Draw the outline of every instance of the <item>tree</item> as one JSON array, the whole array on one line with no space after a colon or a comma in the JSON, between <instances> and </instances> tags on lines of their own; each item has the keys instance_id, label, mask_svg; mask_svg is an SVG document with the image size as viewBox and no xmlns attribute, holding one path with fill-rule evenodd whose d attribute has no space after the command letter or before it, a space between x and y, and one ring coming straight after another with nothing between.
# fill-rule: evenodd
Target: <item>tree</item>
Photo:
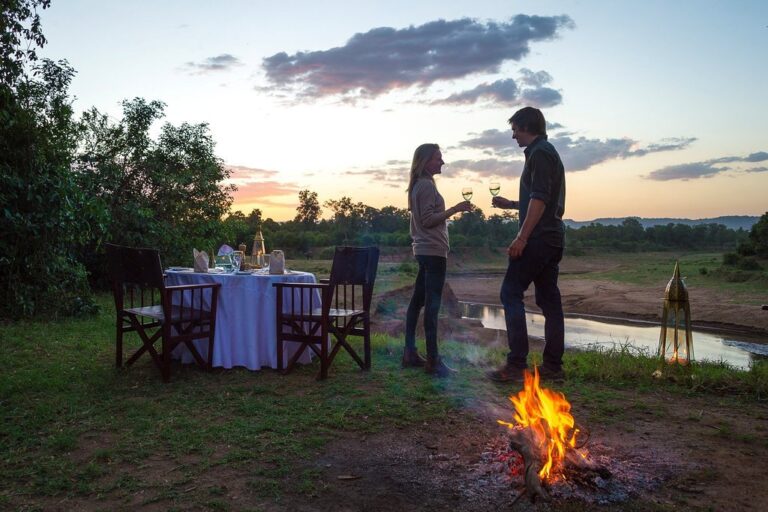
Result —
<instances>
[{"instance_id":1,"label":"tree","mask_svg":"<svg viewBox=\"0 0 768 512\"><path fill-rule=\"evenodd\" d=\"M316 224L320 217L321 213L321 209L318 200L318 194L307 189L306 189L299 192L299 206L294 220L301 223L306 227L308 227Z\"/></svg>"},{"instance_id":2,"label":"tree","mask_svg":"<svg viewBox=\"0 0 768 512\"><path fill-rule=\"evenodd\" d=\"M77 140L77 131L67 90L75 71L65 61L55 62L48 60L36 63L36 49L46 43L36 8L47 8L51 2L35 0L3 1L0 11L0 209L0 318L13 318L42 315L53 316L85 312L94 310L84 268L72 257L74 248L90 229L80 213L90 211L92 205L77 187L69 170Z\"/></svg>"},{"instance_id":3,"label":"tree","mask_svg":"<svg viewBox=\"0 0 768 512\"><path fill-rule=\"evenodd\" d=\"M162 125L157 141L151 138L150 129L155 122L162 118L165 105L161 102L137 98L123 103L123 118L115 123L95 109L86 112L82 119L81 151L78 156L76 174L80 187L99 200L108 216L108 224L103 232L92 238L92 242L85 252L89 254L101 254L101 242L105 241L134 246L146 246L158 248L169 263L190 261L192 247L207 248L221 242L227 232L222 220L231 205L234 186L221 183L229 176L229 172L214 152L214 143L206 124ZM104 273L103 258L88 266L95 275Z\"/></svg>"},{"instance_id":4,"label":"tree","mask_svg":"<svg viewBox=\"0 0 768 512\"><path fill-rule=\"evenodd\" d=\"M768 211L760 217L757 223L753 225L748 235L748 239L741 243L738 248L738 253L744 255L755 255L762 258L768 258Z\"/></svg>"},{"instance_id":5,"label":"tree","mask_svg":"<svg viewBox=\"0 0 768 512\"><path fill-rule=\"evenodd\" d=\"M10 86L16 83L24 74L25 63L34 63L37 59L36 50L47 42L43 34L37 8L45 9L50 6L50 0L3 0L0 12L0 83Z\"/></svg>"},{"instance_id":6,"label":"tree","mask_svg":"<svg viewBox=\"0 0 768 512\"><path fill-rule=\"evenodd\" d=\"M353 203L349 197L344 196L338 200L328 200L323 204L334 212L333 221L335 225L337 234L336 238L337 242L346 243L350 243L358 234L362 230L370 226L370 221L376 209L366 205L363 202Z\"/></svg>"}]
</instances>

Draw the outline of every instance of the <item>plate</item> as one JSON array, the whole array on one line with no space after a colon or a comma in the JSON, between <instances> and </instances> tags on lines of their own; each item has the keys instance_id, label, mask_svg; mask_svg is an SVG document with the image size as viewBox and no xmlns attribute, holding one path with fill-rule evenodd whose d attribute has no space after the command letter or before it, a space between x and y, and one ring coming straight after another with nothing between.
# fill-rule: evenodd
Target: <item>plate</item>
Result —
<instances>
[{"instance_id":1,"label":"plate","mask_svg":"<svg viewBox=\"0 0 768 512\"><path fill-rule=\"evenodd\" d=\"M169 269L168 270L176 272L192 272L193 270L193 268L185 267L169 267Z\"/></svg>"}]
</instances>

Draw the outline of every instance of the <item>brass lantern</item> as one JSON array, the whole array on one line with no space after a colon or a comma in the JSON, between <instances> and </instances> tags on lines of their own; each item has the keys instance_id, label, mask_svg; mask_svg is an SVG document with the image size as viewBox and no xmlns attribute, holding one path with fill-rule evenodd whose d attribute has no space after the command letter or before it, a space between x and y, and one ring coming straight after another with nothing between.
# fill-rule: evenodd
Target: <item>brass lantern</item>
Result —
<instances>
[{"instance_id":1,"label":"brass lantern","mask_svg":"<svg viewBox=\"0 0 768 512\"><path fill-rule=\"evenodd\" d=\"M260 267L263 266L265 249L264 237L260 228L254 237L254 240L252 250L252 260L254 264Z\"/></svg>"},{"instance_id":2,"label":"brass lantern","mask_svg":"<svg viewBox=\"0 0 768 512\"><path fill-rule=\"evenodd\" d=\"M688 292L680 276L679 263L676 262L673 275L666 288L662 315L658 354L662 362L675 363L686 365L693 361L693 346L690 308Z\"/></svg>"}]
</instances>

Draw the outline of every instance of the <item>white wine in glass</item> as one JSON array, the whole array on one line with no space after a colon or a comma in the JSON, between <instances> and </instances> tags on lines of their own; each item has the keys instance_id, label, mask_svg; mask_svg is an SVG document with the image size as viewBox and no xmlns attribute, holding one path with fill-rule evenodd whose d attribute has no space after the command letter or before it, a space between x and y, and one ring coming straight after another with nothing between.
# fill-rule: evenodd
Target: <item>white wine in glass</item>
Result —
<instances>
[{"instance_id":1,"label":"white wine in glass","mask_svg":"<svg viewBox=\"0 0 768 512\"><path fill-rule=\"evenodd\" d=\"M464 199L468 201L472 198L473 193L471 188L462 188L461 192Z\"/></svg>"},{"instance_id":2,"label":"white wine in glass","mask_svg":"<svg viewBox=\"0 0 768 512\"><path fill-rule=\"evenodd\" d=\"M497 182L491 182L489 186L489 190L492 196L494 196L494 197L498 195L500 191L500 184Z\"/></svg>"}]
</instances>

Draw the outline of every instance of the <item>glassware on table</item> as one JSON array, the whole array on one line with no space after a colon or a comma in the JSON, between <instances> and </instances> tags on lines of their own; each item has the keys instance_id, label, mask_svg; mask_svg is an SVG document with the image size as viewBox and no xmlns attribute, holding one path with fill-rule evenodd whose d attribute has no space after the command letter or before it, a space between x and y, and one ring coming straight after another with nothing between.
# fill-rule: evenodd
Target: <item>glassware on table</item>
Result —
<instances>
[{"instance_id":1,"label":"glassware on table","mask_svg":"<svg viewBox=\"0 0 768 512\"><path fill-rule=\"evenodd\" d=\"M232 272L233 268L233 260L231 254L224 255L215 255L215 268L221 269L225 272Z\"/></svg>"},{"instance_id":2,"label":"glassware on table","mask_svg":"<svg viewBox=\"0 0 768 512\"><path fill-rule=\"evenodd\" d=\"M243 261L244 254L240 251L234 251L232 255L232 262L234 269L234 271L238 271L241 270L241 266Z\"/></svg>"},{"instance_id":3,"label":"glassware on table","mask_svg":"<svg viewBox=\"0 0 768 512\"><path fill-rule=\"evenodd\" d=\"M467 187L463 188L462 188L461 192L463 197L466 201L469 201L472 197L473 193L472 188Z\"/></svg>"},{"instance_id":4,"label":"glassware on table","mask_svg":"<svg viewBox=\"0 0 768 512\"><path fill-rule=\"evenodd\" d=\"M267 272L269 271L270 255L268 254L264 254L263 257L263 264L262 268Z\"/></svg>"},{"instance_id":5,"label":"glassware on table","mask_svg":"<svg viewBox=\"0 0 768 512\"><path fill-rule=\"evenodd\" d=\"M500 184L497 182L491 182L489 185L489 190L492 196L497 196L500 192Z\"/></svg>"}]
</instances>

